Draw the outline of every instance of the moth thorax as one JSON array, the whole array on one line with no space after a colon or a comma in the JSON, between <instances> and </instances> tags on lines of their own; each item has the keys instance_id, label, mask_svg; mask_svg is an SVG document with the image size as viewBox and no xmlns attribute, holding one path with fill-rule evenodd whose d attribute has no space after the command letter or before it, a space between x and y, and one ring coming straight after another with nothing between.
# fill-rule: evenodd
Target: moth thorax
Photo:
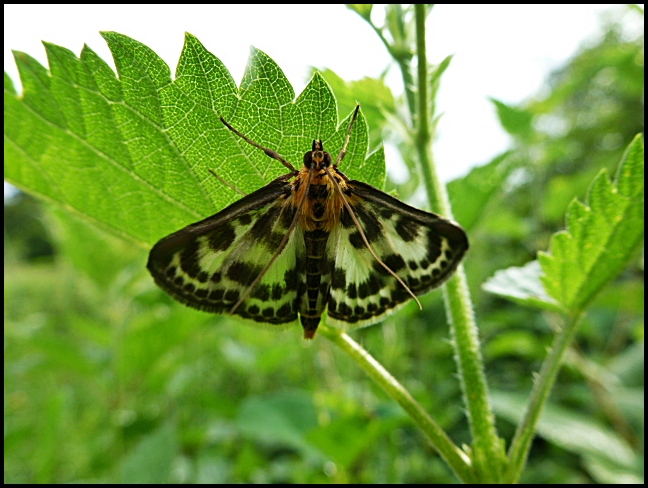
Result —
<instances>
[{"instance_id":1,"label":"moth thorax","mask_svg":"<svg viewBox=\"0 0 648 488\"><path fill-rule=\"evenodd\" d=\"M323 150L323 145L321 140L314 140L313 142L312 151L306 152L304 156L304 166L308 169L323 169L331 166L332 162L331 154Z\"/></svg>"}]
</instances>

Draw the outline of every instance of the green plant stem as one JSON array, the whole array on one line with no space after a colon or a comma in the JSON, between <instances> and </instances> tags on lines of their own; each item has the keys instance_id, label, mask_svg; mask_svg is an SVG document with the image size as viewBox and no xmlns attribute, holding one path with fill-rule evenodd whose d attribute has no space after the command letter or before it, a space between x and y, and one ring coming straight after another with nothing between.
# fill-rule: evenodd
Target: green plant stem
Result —
<instances>
[{"instance_id":1,"label":"green plant stem","mask_svg":"<svg viewBox=\"0 0 648 488\"><path fill-rule=\"evenodd\" d=\"M479 346L478 335L465 274L462 265L444 287L444 298L452 333L461 384L473 437L473 459L480 481L499 481L502 469L501 462L503 457L488 396L487 386ZM425 5L415 5L418 64L418 105L419 123L415 141L423 178L427 190L430 203L433 209L450 218L452 214L449 201L445 187L440 180L434 166L431 147L432 137L429 127L428 70L425 39L425 22L426 18Z\"/></svg>"},{"instance_id":2,"label":"green plant stem","mask_svg":"<svg viewBox=\"0 0 648 488\"><path fill-rule=\"evenodd\" d=\"M451 210L448 198L441 198L446 189L441 183L435 170L431 148L432 136L429 123L428 81L426 47L425 38L425 5L415 5L417 50L418 56L418 94L416 112L418 116L418 122L415 136L415 143L420 164L420 168L430 204L432 209L441 213L451 219Z\"/></svg>"},{"instance_id":3,"label":"green plant stem","mask_svg":"<svg viewBox=\"0 0 648 488\"><path fill-rule=\"evenodd\" d=\"M470 466L470 459L466 454L453 444L441 427L433 420L403 386L375 359L348 335L336 329L320 324L319 333L324 336L346 353L392 398L404 409L429 439L433 446L452 468L459 479L466 483L475 483L476 479Z\"/></svg>"},{"instance_id":4,"label":"green plant stem","mask_svg":"<svg viewBox=\"0 0 648 488\"><path fill-rule=\"evenodd\" d=\"M533 388L528 406L522 421L518 426L508 453L509 464L504 477L504 483L515 483L519 480L527 458L537 425L564 358L566 352L573 339L583 313L574 315L570 316L567 322L555 339L550 353L542 366Z\"/></svg>"}]
</instances>

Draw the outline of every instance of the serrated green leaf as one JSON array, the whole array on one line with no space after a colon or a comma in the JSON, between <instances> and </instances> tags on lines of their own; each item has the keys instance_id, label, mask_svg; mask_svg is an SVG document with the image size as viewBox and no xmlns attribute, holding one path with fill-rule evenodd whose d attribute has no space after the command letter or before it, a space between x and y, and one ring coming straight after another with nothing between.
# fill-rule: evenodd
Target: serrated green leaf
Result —
<instances>
[{"instance_id":1,"label":"serrated green leaf","mask_svg":"<svg viewBox=\"0 0 648 488\"><path fill-rule=\"evenodd\" d=\"M102 33L113 54L118 76L86 45L78 58L65 48L46 43L50 72L26 54L15 53L25 93L19 97L5 74L5 180L117 235L130 238L146 247L161 237L220 210L240 197L209 174L209 169L244 192L252 192L287 171L282 165L242 141L220 123L219 115L253 140L280 153L298 169L314 138L323 140L326 150L335 156L342 146L350 118L339 124L337 106L330 87L317 72L295 101L295 92L279 67L264 53L253 48L240 89L220 60L206 50L194 36L187 34L174 81L167 65L148 47L119 33ZM384 154L381 149L368 156L368 129L361 113L354 127L346 157L339 167L351 178L359 179L380 188L384 184Z\"/></svg>"},{"instance_id":2,"label":"serrated green leaf","mask_svg":"<svg viewBox=\"0 0 648 488\"><path fill-rule=\"evenodd\" d=\"M561 309L560 304L547 294L540 279L541 273L541 268L538 261L533 261L521 267L510 267L506 269L497 271L494 276L488 279L482 286L484 290L527 306L540 308L548 310L557 311Z\"/></svg>"},{"instance_id":3,"label":"serrated green leaf","mask_svg":"<svg viewBox=\"0 0 648 488\"><path fill-rule=\"evenodd\" d=\"M551 253L539 253L539 260L544 274L541 279L548 293L572 313L580 312L597 292L624 269L644 234L644 153L642 136L637 136L624 155L614 185L610 180L606 171L602 171L595 179L589 190L586 205L574 200L568 208L566 219L566 230L555 234L551 240Z\"/></svg>"}]
</instances>

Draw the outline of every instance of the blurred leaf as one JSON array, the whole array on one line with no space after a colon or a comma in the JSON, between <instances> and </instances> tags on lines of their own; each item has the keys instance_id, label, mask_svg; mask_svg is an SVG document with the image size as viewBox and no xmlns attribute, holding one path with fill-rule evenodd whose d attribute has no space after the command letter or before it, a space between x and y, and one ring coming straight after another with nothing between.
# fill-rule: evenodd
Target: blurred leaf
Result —
<instances>
[{"instance_id":1,"label":"blurred leaf","mask_svg":"<svg viewBox=\"0 0 648 488\"><path fill-rule=\"evenodd\" d=\"M433 117L436 115L436 106L435 108L438 90L440 86L440 81L442 76L449 66L450 62L452 61L453 55L447 55L438 65L430 66L430 73L429 77L431 90L430 91L429 99L431 104L433 104L430 113ZM436 128L432 128L432 134L436 132ZM438 121L438 117L436 117L434 126Z\"/></svg>"},{"instance_id":2,"label":"blurred leaf","mask_svg":"<svg viewBox=\"0 0 648 488\"><path fill-rule=\"evenodd\" d=\"M144 437L134 449L124 457L121 477L114 482L129 484L164 484L172 482L171 477L173 462L178 448L175 428L167 424Z\"/></svg>"},{"instance_id":3,"label":"blurred leaf","mask_svg":"<svg viewBox=\"0 0 648 488\"><path fill-rule=\"evenodd\" d=\"M533 114L529 111L508 105L494 98L490 98L491 102L495 105L500 122L503 128L511 135L515 137L518 137L524 140L528 140L533 132L532 121L533 123Z\"/></svg>"},{"instance_id":4,"label":"blurred leaf","mask_svg":"<svg viewBox=\"0 0 648 488\"><path fill-rule=\"evenodd\" d=\"M495 210L484 215L481 230L495 237L516 240L521 240L528 236L531 231L531 224L533 223L526 219L521 219L519 214L515 208L498 206ZM506 199L506 194L503 198Z\"/></svg>"},{"instance_id":5,"label":"blurred leaf","mask_svg":"<svg viewBox=\"0 0 648 488\"><path fill-rule=\"evenodd\" d=\"M91 225L86 221L59 208L53 207L51 214L58 225L53 226L56 230L57 246L64 256L72 262L75 267L89 276L93 282L105 288L112 283L119 274L124 272L127 265L135 263L140 266L143 259L141 249L133 247L131 243L127 242Z\"/></svg>"},{"instance_id":6,"label":"blurred leaf","mask_svg":"<svg viewBox=\"0 0 648 488\"><path fill-rule=\"evenodd\" d=\"M431 66L430 82L433 89L437 89L441 78L449 66L453 58L453 55L448 55L437 65Z\"/></svg>"},{"instance_id":7,"label":"blurred leaf","mask_svg":"<svg viewBox=\"0 0 648 488\"><path fill-rule=\"evenodd\" d=\"M271 444L281 444L295 448L312 457L320 458L321 454L305 440L305 433L317 425L317 414L310 394L306 392L289 392L272 395L267 395L247 398L241 406L237 420L238 428L248 437Z\"/></svg>"},{"instance_id":8,"label":"blurred leaf","mask_svg":"<svg viewBox=\"0 0 648 488\"><path fill-rule=\"evenodd\" d=\"M356 12L362 17L368 21L370 21L371 13L374 4L347 4L347 8Z\"/></svg>"},{"instance_id":9,"label":"blurred leaf","mask_svg":"<svg viewBox=\"0 0 648 488\"><path fill-rule=\"evenodd\" d=\"M497 156L490 162L485 165L473 168L466 176L451 181L447 186L455 220L461 224L466 230L472 229L479 220L491 199L501 191L508 176L513 168L508 157L509 153L507 152Z\"/></svg>"},{"instance_id":10,"label":"blurred leaf","mask_svg":"<svg viewBox=\"0 0 648 488\"><path fill-rule=\"evenodd\" d=\"M502 270L496 272L494 276L486 281L482 286L484 290L494 294L511 300L526 306L556 311L562 310L560 304L547 294L541 281L541 269L539 261L532 261L521 267L512 267Z\"/></svg>"},{"instance_id":11,"label":"blurred leaf","mask_svg":"<svg viewBox=\"0 0 648 488\"><path fill-rule=\"evenodd\" d=\"M510 329L500 333L485 344L484 349L484 355L490 359L496 359L501 357L516 356L529 360L536 360L544 358L546 354L546 345L539 341L535 335L526 330L514 329Z\"/></svg>"},{"instance_id":12,"label":"blurred leaf","mask_svg":"<svg viewBox=\"0 0 648 488\"><path fill-rule=\"evenodd\" d=\"M635 279L629 280L617 280L613 286L604 288L596 297L591 306L601 308L606 308L611 311L629 313L643 318L645 305L644 300L645 289L643 280Z\"/></svg>"},{"instance_id":13,"label":"blurred leaf","mask_svg":"<svg viewBox=\"0 0 648 488\"><path fill-rule=\"evenodd\" d=\"M199 457L196 468L196 484L228 484L231 480L231 475L229 471L229 462L225 459L206 454L200 457Z\"/></svg>"},{"instance_id":14,"label":"blurred leaf","mask_svg":"<svg viewBox=\"0 0 648 488\"><path fill-rule=\"evenodd\" d=\"M209 174L209 168L245 192L256 190L287 170L257 149L243 143L220 122L219 115L258 143L276 150L297 166L315 138L324 140L326 149L336 155L344 141L348 119L338 128L338 113L329 85L317 73L298 98L279 67L262 52L253 48L241 86L238 90L225 66L188 33L174 81L169 69L155 53L141 43L120 34L104 33L120 75L117 79L106 63L86 46L79 59L66 49L46 43L51 74L26 54L15 54L25 92L23 98L5 91L5 180L122 237L128 237L145 246L192 222L213 214L240 197ZM361 115L355 124L344 165L347 175L381 188L385 173L383 152L378 150L367 162L368 136L365 118Z\"/></svg>"},{"instance_id":15,"label":"blurred leaf","mask_svg":"<svg viewBox=\"0 0 648 488\"><path fill-rule=\"evenodd\" d=\"M596 420L585 417L581 411L573 411L548 402L539 421L537 432L539 436L554 444L579 455L591 455L609 460L617 466L625 468L625 473L631 473L634 466L635 454L627 443L619 435ZM516 424L521 421L528 398L526 394L510 393L498 391L492 393L493 407L496 414L503 417Z\"/></svg>"},{"instance_id":16,"label":"blurred leaf","mask_svg":"<svg viewBox=\"0 0 648 488\"><path fill-rule=\"evenodd\" d=\"M355 108L356 104L360 103L363 114L366 119L369 130L370 147L373 148L382 143L382 133L386 123L386 114L396 114L395 100L390 88L385 84L384 80L366 77L360 80L347 82L330 69L322 69L320 72L322 76L330 85L337 101L340 113L351 113ZM313 75L318 72L313 69Z\"/></svg>"},{"instance_id":17,"label":"blurred leaf","mask_svg":"<svg viewBox=\"0 0 648 488\"><path fill-rule=\"evenodd\" d=\"M542 201L539 207L543 220L547 224L555 224L556 228L562 226L564 221L564 216L570 202L576 197L581 197L585 196L588 189L598 170L586 171L565 175L556 174L548 181L542 196Z\"/></svg>"},{"instance_id":18,"label":"blurred leaf","mask_svg":"<svg viewBox=\"0 0 648 488\"><path fill-rule=\"evenodd\" d=\"M626 266L636 247L643 237L644 221L644 162L643 139L638 135L628 149L619 167L615 184L611 183L605 170L601 172L590 188L586 205L574 200L570 206L566 217L567 229L554 235L552 239L551 253L539 253L539 258L544 274L541 278L548 293L562 304L566 310L575 313L581 310L604 285L619 274Z\"/></svg>"},{"instance_id":19,"label":"blurred leaf","mask_svg":"<svg viewBox=\"0 0 648 488\"><path fill-rule=\"evenodd\" d=\"M335 462L346 469L352 469L354 464L362 454L371 451L372 446L377 442L378 438L394 430L397 426L408 422L402 411L398 410L387 417L368 418L357 415L347 415L339 417L328 423L310 431L307 436L310 441Z\"/></svg>"},{"instance_id":20,"label":"blurred leaf","mask_svg":"<svg viewBox=\"0 0 648 488\"><path fill-rule=\"evenodd\" d=\"M636 468L633 472L624 467L617 464L604 457L593 455L584 455L584 462L585 468L595 481L601 484L622 485L631 484L635 484L639 485L644 484L643 467L643 460L638 460Z\"/></svg>"},{"instance_id":21,"label":"blurred leaf","mask_svg":"<svg viewBox=\"0 0 648 488\"><path fill-rule=\"evenodd\" d=\"M414 55L414 43L413 41L415 33L414 18L412 14L413 7L404 7L400 4L388 4L385 8L385 25L393 40L390 46L390 52L397 61L410 60Z\"/></svg>"},{"instance_id":22,"label":"blurred leaf","mask_svg":"<svg viewBox=\"0 0 648 488\"><path fill-rule=\"evenodd\" d=\"M51 231L46 226L47 222L43 217L44 211L41 202L27 194L20 193L8 201L5 195L4 214L4 254L5 262L12 261L11 256L21 260L35 260L42 261L55 255L55 249L51 239Z\"/></svg>"},{"instance_id":23,"label":"blurred leaf","mask_svg":"<svg viewBox=\"0 0 648 488\"><path fill-rule=\"evenodd\" d=\"M4 75L4 88L8 93L12 95L16 95L16 90L13 82L7 72L5 72Z\"/></svg>"}]
</instances>

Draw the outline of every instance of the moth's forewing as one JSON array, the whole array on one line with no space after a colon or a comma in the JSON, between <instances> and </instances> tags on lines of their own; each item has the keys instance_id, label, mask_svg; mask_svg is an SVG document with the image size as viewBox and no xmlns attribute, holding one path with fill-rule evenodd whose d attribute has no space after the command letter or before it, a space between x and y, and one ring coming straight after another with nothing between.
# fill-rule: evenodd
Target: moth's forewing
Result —
<instances>
[{"instance_id":1,"label":"moth's forewing","mask_svg":"<svg viewBox=\"0 0 648 488\"><path fill-rule=\"evenodd\" d=\"M404 281L414 294L421 295L443 283L456 269L469 247L465 231L457 224L431 213L414 208L365 183L357 181L348 181L347 185L351 190L351 195L348 199L368 241L379 258ZM338 327L351 328L361 327L378 322L407 302L411 297L407 290L371 255L345 208L340 219L340 224L331 234L328 244L328 254L333 257L327 273L331 278L327 323Z\"/></svg>"},{"instance_id":2,"label":"moth's forewing","mask_svg":"<svg viewBox=\"0 0 648 488\"><path fill-rule=\"evenodd\" d=\"M158 285L175 299L196 309L217 313L228 313L271 260L289 227L295 213L289 174L281 177L209 218L191 225L160 240L151 250L147 266ZM297 318L297 297L303 281L303 237L294 233L288 243L251 293L235 311L238 316L258 322L273 324L293 323Z\"/></svg>"}]
</instances>

